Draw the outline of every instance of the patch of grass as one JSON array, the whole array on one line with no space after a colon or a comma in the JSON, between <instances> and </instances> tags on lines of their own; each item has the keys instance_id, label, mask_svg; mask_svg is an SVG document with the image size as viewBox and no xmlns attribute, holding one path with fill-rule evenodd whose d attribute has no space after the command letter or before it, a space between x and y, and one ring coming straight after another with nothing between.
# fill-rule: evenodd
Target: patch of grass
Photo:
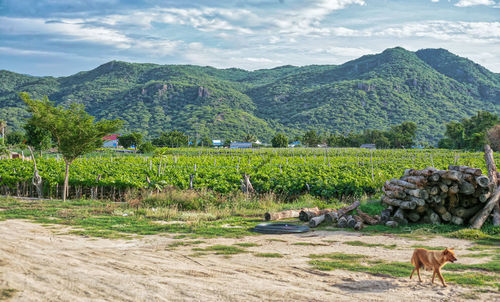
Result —
<instances>
[{"instance_id":1,"label":"patch of grass","mask_svg":"<svg viewBox=\"0 0 500 302\"><path fill-rule=\"evenodd\" d=\"M284 256L278 253L254 253L256 254L252 254L257 257L274 258L281 258Z\"/></svg>"},{"instance_id":2,"label":"patch of grass","mask_svg":"<svg viewBox=\"0 0 500 302\"><path fill-rule=\"evenodd\" d=\"M447 247L438 246L438 247L429 246L423 245L413 245L410 247L415 248L423 248L429 250L445 250Z\"/></svg>"},{"instance_id":3,"label":"patch of grass","mask_svg":"<svg viewBox=\"0 0 500 302\"><path fill-rule=\"evenodd\" d=\"M388 249L394 249L397 247L396 244L389 245L379 244L375 244L365 243L361 241L347 241L342 243L353 246L357 246L374 247L382 247Z\"/></svg>"},{"instance_id":4,"label":"patch of grass","mask_svg":"<svg viewBox=\"0 0 500 302\"><path fill-rule=\"evenodd\" d=\"M360 259L364 259L368 257L364 255L353 254L337 253L331 253L329 254L313 254L309 255L310 258L315 259L320 259L324 258L331 259L339 261L343 261L350 262L356 261Z\"/></svg>"},{"instance_id":5,"label":"patch of grass","mask_svg":"<svg viewBox=\"0 0 500 302\"><path fill-rule=\"evenodd\" d=\"M363 272L376 275L380 275L396 277L408 277L413 269L413 265L408 262L390 262L378 259L374 260L367 256L352 254L334 253L320 255L314 254L310 255L311 260L308 262L315 268L321 270L334 270L339 269L357 272ZM452 282L460 285L469 286L478 286L499 287L499 292L500 289L498 281L500 277L498 263L492 261L486 264L464 265L452 265L446 266L442 269L447 271L449 267L452 270L460 270L464 269L471 270L487 270L494 274L486 274L478 272L467 271L463 273L444 273L443 275L446 281Z\"/></svg>"},{"instance_id":6,"label":"patch of grass","mask_svg":"<svg viewBox=\"0 0 500 302\"><path fill-rule=\"evenodd\" d=\"M13 297L17 291L16 289L8 288L6 289L1 289L0 292L0 300L5 300L9 299Z\"/></svg>"},{"instance_id":7,"label":"patch of grass","mask_svg":"<svg viewBox=\"0 0 500 302\"><path fill-rule=\"evenodd\" d=\"M196 252L187 256L192 257L199 257L203 256L208 255L208 253L202 252Z\"/></svg>"},{"instance_id":8,"label":"patch of grass","mask_svg":"<svg viewBox=\"0 0 500 302\"><path fill-rule=\"evenodd\" d=\"M443 273L443 276L446 282L450 282L455 283L460 285L475 286L494 286L493 282L498 281L498 276L494 276L482 274L474 273L466 272L468 273L460 273L462 274L454 273Z\"/></svg>"},{"instance_id":9,"label":"patch of grass","mask_svg":"<svg viewBox=\"0 0 500 302\"><path fill-rule=\"evenodd\" d=\"M253 247L260 246L259 244L253 243L236 243L233 245L237 245L243 247Z\"/></svg>"},{"instance_id":10,"label":"patch of grass","mask_svg":"<svg viewBox=\"0 0 500 302\"><path fill-rule=\"evenodd\" d=\"M477 245L467 248L466 249L466 250L473 251L481 251L490 250L493 248L489 246L482 246Z\"/></svg>"},{"instance_id":11,"label":"patch of grass","mask_svg":"<svg viewBox=\"0 0 500 302\"><path fill-rule=\"evenodd\" d=\"M167 247L171 248L175 248L181 246L187 246L199 244L204 243L206 242L201 240L196 240L194 241L180 241L174 242L170 244L167 245Z\"/></svg>"},{"instance_id":12,"label":"patch of grass","mask_svg":"<svg viewBox=\"0 0 500 302\"><path fill-rule=\"evenodd\" d=\"M455 263L451 265L448 265L443 268L443 270L451 271L464 270L472 270L487 271L491 272L498 273L500 274L500 254L496 254L492 260L486 263L474 264L465 264Z\"/></svg>"},{"instance_id":13,"label":"patch of grass","mask_svg":"<svg viewBox=\"0 0 500 302\"><path fill-rule=\"evenodd\" d=\"M234 246L218 245L214 245L204 248L196 248L192 250L195 251L211 251L216 253L214 254L229 255L230 255L242 253L246 253L246 251L245 250Z\"/></svg>"},{"instance_id":14,"label":"patch of grass","mask_svg":"<svg viewBox=\"0 0 500 302\"><path fill-rule=\"evenodd\" d=\"M480 258L487 257L495 255L494 254L483 252L480 253L470 254L461 255L461 257L468 258Z\"/></svg>"},{"instance_id":15,"label":"patch of grass","mask_svg":"<svg viewBox=\"0 0 500 302\"><path fill-rule=\"evenodd\" d=\"M369 201L362 202L359 208L364 212L370 215L380 215L381 211L386 208L385 207L385 206L381 204L380 200L367 200Z\"/></svg>"},{"instance_id":16,"label":"patch of grass","mask_svg":"<svg viewBox=\"0 0 500 302\"><path fill-rule=\"evenodd\" d=\"M304 242L294 242L296 243L292 243L292 245L305 246L329 246L329 244L324 243L320 243Z\"/></svg>"}]
</instances>

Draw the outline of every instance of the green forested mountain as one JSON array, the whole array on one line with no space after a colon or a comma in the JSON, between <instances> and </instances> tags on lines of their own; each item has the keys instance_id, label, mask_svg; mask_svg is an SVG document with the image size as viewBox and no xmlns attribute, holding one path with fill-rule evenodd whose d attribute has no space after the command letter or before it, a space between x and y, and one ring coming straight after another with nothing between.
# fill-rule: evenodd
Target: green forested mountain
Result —
<instances>
[{"instance_id":1,"label":"green forested mountain","mask_svg":"<svg viewBox=\"0 0 500 302\"><path fill-rule=\"evenodd\" d=\"M256 135L260 140L269 142L274 133L283 132L292 137L311 129L321 132L344 133L361 131L367 128L384 129L404 121L414 121L418 126L418 141L435 143L443 134L445 122L472 116L479 110L500 113L500 74L493 73L473 62L442 49L427 49L411 52L399 47L386 50L380 54L368 55L341 65L314 65L302 67L284 66L271 69L248 71L234 68L226 69L186 65L167 65L141 64L112 61L92 70L65 77L36 77L18 74L4 70L0 71L0 119L6 119L11 130L19 130L28 114L17 94L23 90L38 98L46 95L57 104L66 105L72 102L84 103L88 112L98 118L122 119L126 122L124 132L141 131L148 137L153 137L166 130L179 130L193 136L238 140L248 133Z\"/></svg>"}]
</instances>

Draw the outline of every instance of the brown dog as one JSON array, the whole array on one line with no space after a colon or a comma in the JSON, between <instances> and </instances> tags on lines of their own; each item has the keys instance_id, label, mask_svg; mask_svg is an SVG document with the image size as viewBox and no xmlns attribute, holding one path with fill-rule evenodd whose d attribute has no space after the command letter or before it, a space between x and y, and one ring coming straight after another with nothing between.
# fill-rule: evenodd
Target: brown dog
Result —
<instances>
[{"instance_id":1,"label":"brown dog","mask_svg":"<svg viewBox=\"0 0 500 302\"><path fill-rule=\"evenodd\" d=\"M430 251L422 248L418 248L414 250L413 255L411 259L411 264L415 266L410 276L410 280L412 277L416 269L419 279L419 281L422 282L420 275L419 270L422 267L427 270L433 270L432 284L434 282L435 276L437 274L445 288L447 286L440 271L440 270L448 261L452 263L457 260L454 253L453 248L449 249L447 248L443 251Z\"/></svg>"}]
</instances>

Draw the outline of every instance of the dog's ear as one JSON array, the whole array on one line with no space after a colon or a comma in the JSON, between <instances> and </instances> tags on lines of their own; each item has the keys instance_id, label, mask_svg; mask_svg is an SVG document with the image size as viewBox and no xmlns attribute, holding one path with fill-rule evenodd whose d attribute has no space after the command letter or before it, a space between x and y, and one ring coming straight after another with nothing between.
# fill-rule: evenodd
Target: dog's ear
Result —
<instances>
[{"instance_id":1,"label":"dog's ear","mask_svg":"<svg viewBox=\"0 0 500 302\"><path fill-rule=\"evenodd\" d=\"M449 252L448 248L445 248L445 250L443 252L444 255L448 254Z\"/></svg>"}]
</instances>

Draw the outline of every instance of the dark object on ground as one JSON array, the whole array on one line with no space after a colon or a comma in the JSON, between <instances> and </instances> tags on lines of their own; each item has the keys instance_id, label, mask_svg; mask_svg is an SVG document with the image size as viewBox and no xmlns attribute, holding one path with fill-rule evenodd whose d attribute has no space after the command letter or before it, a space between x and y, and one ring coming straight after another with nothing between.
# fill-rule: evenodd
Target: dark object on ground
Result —
<instances>
[{"instance_id":1,"label":"dark object on ground","mask_svg":"<svg viewBox=\"0 0 500 302\"><path fill-rule=\"evenodd\" d=\"M263 223L256 226L251 230L253 231L266 234L281 234L298 233L302 233L310 231L309 227L305 226L291 224L283 223Z\"/></svg>"}]
</instances>

